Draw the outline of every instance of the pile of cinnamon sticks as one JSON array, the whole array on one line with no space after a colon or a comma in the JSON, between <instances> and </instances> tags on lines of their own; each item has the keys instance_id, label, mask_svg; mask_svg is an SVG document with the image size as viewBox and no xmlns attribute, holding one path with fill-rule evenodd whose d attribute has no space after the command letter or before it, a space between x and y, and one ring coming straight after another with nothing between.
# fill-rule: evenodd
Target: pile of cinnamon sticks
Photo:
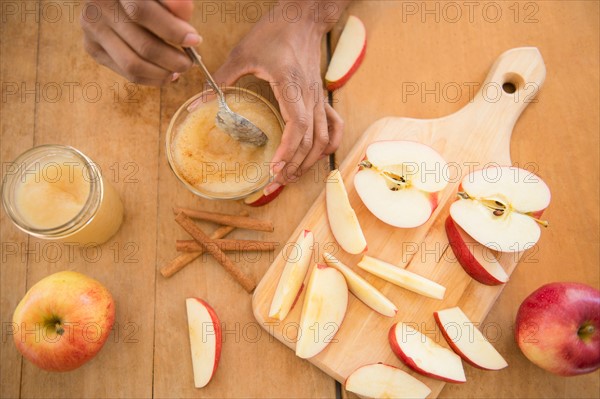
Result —
<instances>
[{"instance_id":1,"label":"pile of cinnamon sticks","mask_svg":"<svg viewBox=\"0 0 600 399\"><path fill-rule=\"evenodd\" d=\"M199 257L205 252L211 254L225 269L247 292L251 293L256 286L255 282L245 274L225 255L224 251L273 251L278 244L277 242L248 240L223 239L236 228L272 232L274 228L272 222L249 217L247 212L243 211L240 215L233 215L209 212L177 207L173 209L175 216L175 220L194 240L176 240L176 249L182 253L163 266L160 270L161 274L166 278L170 277L182 269L188 264ZM209 237L192 219L202 220L221 224Z\"/></svg>"}]
</instances>

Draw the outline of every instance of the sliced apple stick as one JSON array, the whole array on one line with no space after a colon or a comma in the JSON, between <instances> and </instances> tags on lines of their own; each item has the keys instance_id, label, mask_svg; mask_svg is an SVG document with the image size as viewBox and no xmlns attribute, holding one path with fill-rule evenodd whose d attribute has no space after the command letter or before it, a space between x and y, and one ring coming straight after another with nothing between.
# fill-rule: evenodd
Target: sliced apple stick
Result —
<instances>
[{"instance_id":1,"label":"sliced apple stick","mask_svg":"<svg viewBox=\"0 0 600 399\"><path fill-rule=\"evenodd\" d=\"M356 214L349 201L346 189L340 173L338 169L331 171L326 181L326 199L327 213L330 227L335 238L339 245L347 252L351 254L358 254L367 251L367 243L357 218Z\"/></svg>"},{"instance_id":2,"label":"sliced apple stick","mask_svg":"<svg viewBox=\"0 0 600 399\"><path fill-rule=\"evenodd\" d=\"M449 215L445 223L445 227L451 248L457 259L467 274L480 283L488 285L497 285L506 283L509 278L507 274L490 249L474 240L459 226L454 221Z\"/></svg>"},{"instance_id":3,"label":"sliced apple stick","mask_svg":"<svg viewBox=\"0 0 600 399\"><path fill-rule=\"evenodd\" d=\"M312 255L312 247L314 243L314 238L313 233L309 230L303 230L300 234L296 242L296 254L286 262L272 301L269 313L269 317L280 320L284 320L294 305L297 297L300 291L307 272Z\"/></svg>"},{"instance_id":4,"label":"sliced apple stick","mask_svg":"<svg viewBox=\"0 0 600 399\"><path fill-rule=\"evenodd\" d=\"M401 268L375 258L365 255L358 264L360 268L396 285L422 295L436 299L443 299L446 289L445 287L426 278Z\"/></svg>"},{"instance_id":5,"label":"sliced apple stick","mask_svg":"<svg viewBox=\"0 0 600 399\"><path fill-rule=\"evenodd\" d=\"M349 289L355 296L372 309L387 317L394 317L398 310L394 304L378 290L359 275L328 252L323 253L324 261L330 266L335 268L343 274L346 280Z\"/></svg>"},{"instance_id":6,"label":"sliced apple stick","mask_svg":"<svg viewBox=\"0 0 600 399\"><path fill-rule=\"evenodd\" d=\"M194 380L194 384L196 388L202 388L208 384L217 369L220 357L222 343L221 338L221 325L215 311L204 301L198 298L186 298L186 305L188 324Z\"/></svg>"},{"instance_id":7,"label":"sliced apple stick","mask_svg":"<svg viewBox=\"0 0 600 399\"><path fill-rule=\"evenodd\" d=\"M345 389L358 395L373 398L426 398L432 391L423 383L409 374L398 368L384 364L378 363L363 366L354 371L346 380L345 385Z\"/></svg>"},{"instance_id":8,"label":"sliced apple stick","mask_svg":"<svg viewBox=\"0 0 600 399\"><path fill-rule=\"evenodd\" d=\"M476 367L488 370L498 370L508 366L506 361L483 335L474 325L459 307L455 307L434 312L435 319L446 340L454 351L470 364Z\"/></svg>"},{"instance_id":9,"label":"sliced apple stick","mask_svg":"<svg viewBox=\"0 0 600 399\"><path fill-rule=\"evenodd\" d=\"M466 381L463 365L460 357L450 350L441 346L406 323L397 323L391 327L389 334L389 342L394 353L411 368L420 374L448 382L461 383Z\"/></svg>"},{"instance_id":10,"label":"sliced apple stick","mask_svg":"<svg viewBox=\"0 0 600 399\"><path fill-rule=\"evenodd\" d=\"M310 358L320 353L333 339L340 327L347 309L348 295L348 287L342 274L334 268L318 264L313 269L307 286L300 321L299 336L296 346L296 355L301 358Z\"/></svg>"}]
</instances>

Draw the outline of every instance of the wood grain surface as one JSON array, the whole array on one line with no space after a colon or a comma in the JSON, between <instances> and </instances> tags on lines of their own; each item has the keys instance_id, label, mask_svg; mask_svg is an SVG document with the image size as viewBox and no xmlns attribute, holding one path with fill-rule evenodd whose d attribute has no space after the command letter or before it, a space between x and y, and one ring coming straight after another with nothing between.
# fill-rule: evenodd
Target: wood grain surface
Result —
<instances>
[{"instance_id":1,"label":"wood grain surface","mask_svg":"<svg viewBox=\"0 0 600 399\"><path fill-rule=\"evenodd\" d=\"M124 200L126 219L119 233L101 248L100 254L81 248L72 253L28 237L16 230L1 210L0 318L2 325L0 348L0 397L86 397L90 398L175 397L335 397L335 386L331 378L261 331L252 314L251 299L210 256L201 258L167 280L158 273L161 266L175 256L174 239L189 239L173 220L173 205L234 214L245 208L242 203L202 201L185 190L169 170L164 153L164 135L170 118L181 103L201 89L199 72L193 70L162 90L126 84L125 80L97 64L84 52L78 19L84 6L83 1L0 1L0 67L2 83L0 157L3 174L9 162L35 144L56 143L74 145L98 162ZM521 117L514 130L510 153L514 163L534 162L553 191L552 205L545 214L553 226L544 232L534 262L520 265L484 322L497 324L502 334L495 343L511 367L492 374L466 367L468 384L444 386L440 397L599 397L600 373L564 379L541 371L523 357L514 343L511 330L518 305L532 290L549 281L578 281L600 286L599 255L599 49L599 4L595 1L459 2L355 1L346 12L359 16L365 23L370 40L365 61L354 77L334 95L334 106L346 121L345 135L336 160L343 161L360 135L376 120L389 115L432 119L452 113L469 102L469 87L482 80L497 55L512 47L538 46L547 66L547 80L537 99ZM97 278L109 288L117 301L117 325L105 347L96 358L75 372L54 374L38 370L20 357L12 341L10 326L13 309L29 287L53 271L73 269ZM185 297L201 296L215 308L225 326L222 359L214 380L203 390L194 389L185 318ZM321 191L327 166L324 161L298 183L286 188L279 199L263 208L249 210L252 217L271 219L276 224L274 234L235 230L229 238L277 241L284 245ZM193 21L205 38L201 50L210 71L216 70L233 46L251 28L253 20L246 15L224 14L223 2L204 2L216 5L216 14L202 13L202 3L198 2ZM274 259L267 252L257 258L234 259L258 282ZM213 224L199 223L208 233L217 228ZM332 31L333 42L343 26L343 21ZM257 89L252 79L244 78L243 83Z\"/></svg>"}]
</instances>

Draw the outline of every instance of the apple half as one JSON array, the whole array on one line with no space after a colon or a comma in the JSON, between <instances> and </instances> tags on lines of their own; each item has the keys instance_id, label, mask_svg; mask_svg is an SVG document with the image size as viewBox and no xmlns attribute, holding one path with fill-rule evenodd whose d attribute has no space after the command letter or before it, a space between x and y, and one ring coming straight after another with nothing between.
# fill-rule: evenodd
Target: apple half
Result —
<instances>
[{"instance_id":1,"label":"apple half","mask_svg":"<svg viewBox=\"0 0 600 399\"><path fill-rule=\"evenodd\" d=\"M285 265L274 294L269 313L269 317L280 320L284 320L293 307L302 288L309 266L312 255L312 249L314 242L314 238L313 233L309 230L303 230L300 234L295 244L295 256L288 259Z\"/></svg>"},{"instance_id":2,"label":"apple half","mask_svg":"<svg viewBox=\"0 0 600 399\"><path fill-rule=\"evenodd\" d=\"M205 386L209 383L217 369L220 357L222 342L221 337L222 335L220 322L216 313L211 306L201 299L197 298L186 298L186 304L187 316L194 380L194 384L196 388L201 388Z\"/></svg>"},{"instance_id":3,"label":"apple half","mask_svg":"<svg viewBox=\"0 0 600 399\"><path fill-rule=\"evenodd\" d=\"M345 186L340 172L337 169L330 172L326 181L326 205L328 218L330 227L335 238L339 245L347 252L351 254L358 254L367 251L367 243L359 223L355 212L350 204Z\"/></svg>"},{"instance_id":4,"label":"apple half","mask_svg":"<svg viewBox=\"0 0 600 399\"><path fill-rule=\"evenodd\" d=\"M300 320L300 324L296 346L296 355L301 358L310 358L320 353L333 339L340 327L346 313L348 300L348 288L344 277L338 270L318 263L313 269L307 286Z\"/></svg>"},{"instance_id":5,"label":"apple half","mask_svg":"<svg viewBox=\"0 0 600 399\"><path fill-rule=\"evenodd\" d=\"M390 328L388 337L393 352L405 363L411 368L420 374L448 382L458 383L462 383L466 381L463 365L460 357L452 351L441 346L408 324L399 322L395 324Z\"/></svg>"},{"instance_id":6,"label":"apple half","mask_svg":"<svg viewBox=\"0 0 600 399\"><path fill-rule=\"evenodd\" d=\"M371 398L426 398L432 391L423 383L409 374L398 368L384 364L378 363L363 366L355 370L345 381L345 389L358 395Z\"/></svg>"},{"instance_id":7,"label":"apple half","mask_svg":"<svg viewBox=\"0 0 600 399\"><path fill-rule=\"evenodd\" d=\"M451 248L457 259L467 274L480 283L487 285L497 285L506 283L509 277L493 253L491 249L479 243L472 238L459 226L454 222L451 216L448 216L445 223L445 228Z\"/></svg>"},{"instance_id":8,"label":"apple half","mask_svg":"<svg viewBox=\"0 0 600 399\"><path fill-rule=\"evenodd\" d=\"M268 195L264 195L262 190L256 192L244 198L244 203L249 206L256 207L264 206L274 200L281 193L285 186L281 186Z\"/></svg>"},{"instance_id":9,"label":"apple half","mask_svg":"<svg viewBox=\"0 0 600 399\"><path fill-rule=\"evenodd\" d=\"M394 317L399 309L383 294L359 275L328 252L324 252L323 257L328 266L334 267L344 275L349 289L356 297L372 309L385 316L390 317Z\"/></svg>"},{"instance_id":10,"label":"apple half","mask_svg":"<svg viewBox=\"0 0 600 399\"><path fill-rule=\"evenodd\" d=\"M355 16L350 15L346 23L339 39L325 75L325 82L327 90L333 91L343 86L356 71L362 62L366 53L366 30L362 21Z\"/></svg>"},{"instance_id":11,"label":"apple half","mask_svg":"<svg viewBox=\"0 0 600 399\"><path fill-rule=\"evenodd\" d=\"M354 180L355 188L359 196L371 213L383 222L396 227L407 228L418 227L426 222L438 205L437 193L446 187L447 181L444 177L446 163L439 153L427 145L412 141L400 141L380 141L370 144L366 150L366 157L359 164L360 169L356 174Z\"/></svg>"},{"instance_id":12,"label":"apple half","mask_svg":"<svg viewBox=\"0 0 600 399\"><path fill-rule=\"evenodd\" d=\"M508 366L507 362L493 346L474 325L459 307L455 307L434 312L434 317L444 337L452 349L467 362L476 367L487 370L499 370Z\"/></svg>"},{"instance_id":13,"label":"apple half","mask_svg":"<svg viewBox=\"0 0 600 399\"><path fill-rule=\"evenodd\" d=\"M453 220L470 236L478 242L492 249L503 252L518 252L526 250L536 244L541 234L540 225L547 226L547 222L538 219L545 208L549 205L551 197L550 190L543 180L531 172L517 167L507 167L494 166L471 172L462 180L458 194L459 199L450 206L450 214Z\"/></svg>"},{"instance_id":14,"label":"apple half","mask_svg":"<svg viewBox=\"0 0 600 399\"><path fill-rule=\"evenodd\" d=\"M417 274L375 258L365 255L357 265L362 269L387 281L421 295L436 299L443 299L446 289L445 287L437 283Z\"/></svg>"}]
</instances>

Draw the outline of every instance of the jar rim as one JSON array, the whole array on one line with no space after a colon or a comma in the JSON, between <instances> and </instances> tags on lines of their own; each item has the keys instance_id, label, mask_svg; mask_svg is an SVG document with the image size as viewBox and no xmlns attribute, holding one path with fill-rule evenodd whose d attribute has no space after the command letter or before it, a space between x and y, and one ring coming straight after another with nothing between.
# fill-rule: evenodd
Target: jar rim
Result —
<instances>
[{"instance_id":1,"label":"jar rim","mask_svg":"<svg viewBox=\"0 0 600 399\"><path fill-rule=\"evenodd\" d=\"M28 234L41 238L52 239L62 238L72 235L90 223L96 215L102 201L104 193L104 186L100 169L94 161L82 152L73 147L59 144L46 144L33 147L20 154L12 163L16 167L13 172L6 172L3 178L1 193L3 206L9 217L18 228ZM88 196L80 211L68 221L58 226L46 228L35 227L28 223L19 211L14 200L14 194L20 183L23 183L27 172L31 173L30 165L38 163L44 159L56 155L67 155L82 162L87 173L89 186Z\"/></svg>"},{"instance_id":2,"label":"jar rim","mask_svg":"<svg viewBox=\"0 0 600 399\"><path fill-rule=\"evenodd\" d=\"M191 192L203 198L214 200L237 200L245 198L261 190L272 181L273 176L271 176L262 184L253 189L249 192L241 194L227 195L216 195L201 191L186 180L176 168L174 157L172 153L172 147L176 122L183 112L187 111L188 106L198 99L208 96L215 97L216 93L211 89L207 89L191 97L182 104L177 110L171 119L167 128L165 144L167 160L170 168L180 182ZM268 100L259 94L251 90L245 88L234 86L225 86L220 88L224 94L239 93L247 94L259 100L267 106L276 118L283 134L285 124L277 108Z\"/></svg>"}]
</instances>

